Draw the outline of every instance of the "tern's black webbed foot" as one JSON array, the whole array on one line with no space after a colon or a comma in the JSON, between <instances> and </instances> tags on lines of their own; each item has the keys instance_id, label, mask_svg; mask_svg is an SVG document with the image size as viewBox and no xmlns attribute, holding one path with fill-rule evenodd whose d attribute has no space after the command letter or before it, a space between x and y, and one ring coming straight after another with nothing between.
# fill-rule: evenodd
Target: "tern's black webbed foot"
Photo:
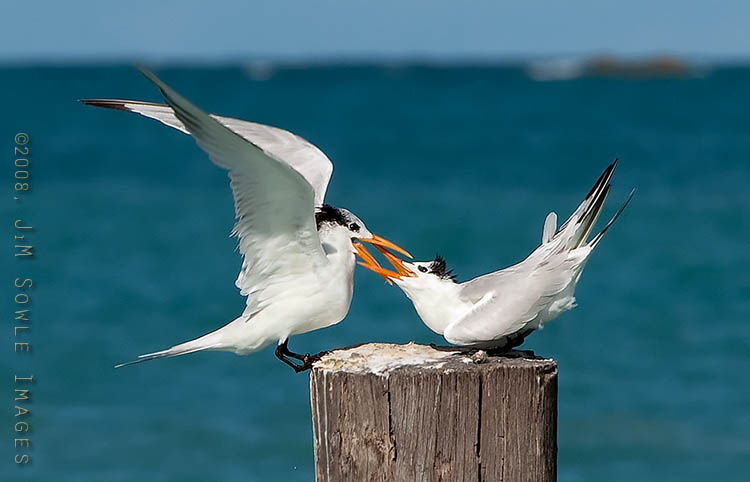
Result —
<instances>
[{"instance_id":1,"label":"tern's black webbed foot","mask_svg":"<svg viewBox=\"0 0 750 482\"><path fill-rule=\"evenodd\" d=\"M442 345L438 345L434 343L430 343L429 346L433 349L439 351L447 352L468 353L475 349L465 347L457 346Z\"/></svg>"},{"instance_id":2,"label":"tern's black webbed foot","mask_svg":"<svg viewBox=\"0 0 750 482\"><path fill-rule=\"evenodd\" d=\"M320 352L312 355L308 354L306 354L303 360L304 363L310 365L310 367L316 362L318 361L324 356L330 352L328 351L322 351Z\"/></svg>"}]
</instances>

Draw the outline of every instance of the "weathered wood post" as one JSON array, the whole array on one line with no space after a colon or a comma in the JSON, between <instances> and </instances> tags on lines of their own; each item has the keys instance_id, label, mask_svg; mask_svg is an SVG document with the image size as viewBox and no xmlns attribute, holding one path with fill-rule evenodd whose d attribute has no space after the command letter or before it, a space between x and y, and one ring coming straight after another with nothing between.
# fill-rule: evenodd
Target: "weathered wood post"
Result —
<instances>
[{"instance_id":1,"label":"weathered wood post","mask_svg":"<svg viewBox=\"0 0 750 482\"><path fill-rule=\"evenodd\" d=\"M553 360L530 357L487 357L483 351L474 356L417 345L368 344L353 348L334 351L315 364L310 379L316 474L316 482L424 481L549 482L556 480L557 426L557 365Z\"/></svg>"}]
</instances>

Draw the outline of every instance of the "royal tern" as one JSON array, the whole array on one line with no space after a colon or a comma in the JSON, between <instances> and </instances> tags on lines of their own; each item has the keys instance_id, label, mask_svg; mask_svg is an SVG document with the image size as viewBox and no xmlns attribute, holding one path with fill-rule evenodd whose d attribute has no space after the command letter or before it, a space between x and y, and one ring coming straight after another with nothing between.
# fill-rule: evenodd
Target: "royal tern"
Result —
<instances>
[{"instance_id":1,"label":"royal tern","mask_svg":"<svg viewBox=\"0 0 750 482\"><path fill-rule=\"evenodd\" d=\"M215 164L227 170L234 199L237 222L232 233L239 238L239 249L244 261L235 285L247 299L243 313L228 324L199 338L159 351L142 355L136 360L119 366L206 350L228 351L243 355L257 351L272 343L277 343L276 356L298 372L309 368L315 357L293 353L287 347L288 337L337 324L347 315L353 292L353 273L357 254L376 268L378 264L358 241L408 254L392 242L371 233L360 219L348 210L324 204L323 200L333 164L318 148L301 138L281 129L207 114L185 99L150 72L142 69L143 74L158 86L168 105L129 101L95 99L81 101L85 104L138 112L190 134Z\"/></svg>"},{"instance_id":2,"label":"royal tern","mask_svg":"<svg viewBox=\"0 0 750 482\"><path fill-rule=\"evenodd\" d=\"M442 257L438 256L432 261L407 263L379 247L397 271L387 270L372 263L362 264L382 275L390 277L412 302L419 316L430 329L443 336L451 344L476 348L504 350L520 345L528 334L575 306L574 290L589 257L607 231L623 211L633 196L633 190L623 205L601 231L587 243L587 239L602 209L610 189L609 183L617 163L616 159L603 173L580 205L560 228L556 229L557 217L553 211L546 217L542 237L542 244L523 261L508 268L481 276L464 283L458 283Z\"/></svg>"}]
</instances>

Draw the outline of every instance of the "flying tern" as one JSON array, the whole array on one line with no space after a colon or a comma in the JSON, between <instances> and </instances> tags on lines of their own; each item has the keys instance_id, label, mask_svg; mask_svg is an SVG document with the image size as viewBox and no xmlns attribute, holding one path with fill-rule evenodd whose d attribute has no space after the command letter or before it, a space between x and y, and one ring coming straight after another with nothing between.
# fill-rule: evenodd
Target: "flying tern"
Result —
<instances>
[{"instance_id":1,"label":"flying tern","mask_svg":"<svg viewBox=\"0 0 750 482\"><path fill-rule=\"evenodd\" d=\"M169 87L152 73L142 68L143 73L160 89L167 105L128 100L96 99L81 100L85 104L135 112L155 119L191 135L214 163L228 171L237 220L232 234L239 238L239 249L244 261L235 284L247 298L245 309L239 317L213 332L167 349L139 356L137 360L117 365L122 366L206 350L229 351L242 356L257 351L272 343L277 343L276 356L298 372L310 367L316 356L292 353L287 347L288 337L337 324L347 315L353 292L353 273L357 254L366 261L363 265L382 269L359 241L410 255L395 244L370 232L362 221L348 210L324 204L324 196L332 171L332 163L317 147L288 131L264 125L207 114Z\"/></svg>"},{"instance_id":2,"label":"flying tern","mask_svg":"<svg viewBox=\"0 0 750 482\"><path fill-rule=\"evenodd\" d=\"M583 201L564 224L557 229L557 216L553 211L546 217L542 235L542 244L521 262L513 266L481 276L464 283L457 283L455 277L446 267L445 260L438 255L434 260L423 262L406 262L378 247L397 271L387 270L372 263L361 264L393 280L412 302L419 316L430 329L444 337L451 344L475 348L504 350L520 345L531 332L575 306L574 290L589 257L607 231L624 210L633 195L632 191L623 205L599 233L587 242L588 237L602 209L610 189L610 180L617 163L617 159L602 174Z\"/></svg>"}]
</instances>

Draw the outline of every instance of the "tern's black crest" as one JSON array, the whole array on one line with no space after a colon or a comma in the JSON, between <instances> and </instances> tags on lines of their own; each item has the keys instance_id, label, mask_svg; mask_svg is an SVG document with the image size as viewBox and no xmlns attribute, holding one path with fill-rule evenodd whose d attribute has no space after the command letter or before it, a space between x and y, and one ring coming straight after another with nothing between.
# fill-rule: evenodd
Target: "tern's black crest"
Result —
<instances>
[{"instance_id":1,"label":"tern's black crest","mask_svg":"<svg viewBox=\"0 0 750 482\"><path fill-rule=\"evenodd\" d=\"M348 221L342 211L328 204L324 204L316 209L315 216L318 231L324 223L331 223L343 226L347 226Z\"/></svg>"},{"instance_id":2,"label":"tern's black crest","mask_svg":"<svg viewBox=\"0 0 750 482\"><path fill-rule=\"evenodd\" d=\"M456 275L453 274L453 270L448 270L447 268L445 259L438 254L437 253L435 258L432 262L429 267L429 271L443 279L449 279L456 283Z\"/></svg>"}]
</instances>

